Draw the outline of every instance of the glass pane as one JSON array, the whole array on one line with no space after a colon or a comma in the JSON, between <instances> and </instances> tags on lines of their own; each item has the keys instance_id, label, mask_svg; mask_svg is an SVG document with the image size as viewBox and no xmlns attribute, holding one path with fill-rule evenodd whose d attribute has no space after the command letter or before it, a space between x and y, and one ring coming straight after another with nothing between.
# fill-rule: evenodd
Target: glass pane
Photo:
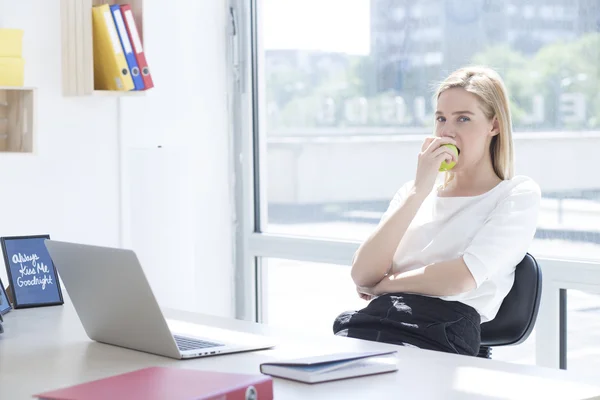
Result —
<instances>
[{"instance_id":1,"label":"glass pane","mask_svg":"<svg viewBox=\"0 0 600 400\"><path fill-rule=\"evenodd\" d=\"M526 340L526 341L518 345L492 347L492 359L502 361L520 364L535 365L535 340L536 330L534 328L530 335Z\"/></svg>"},{"instance_id":2,"label":"glass pane","mask_svg":"<svg viewBox=\"0 0 600 400\"><path fill-rule=\"evenodd\" d=\"M297 261L285 259L263 258L262 263L263 271L266 275L266 285L263 289L266 294L266 300L263 312L264 321L271 325L283 327L291 327L296 330L327 335L333 335L333 321L341 312L363 308L368 303L358 297L351 279L349 267L338 265Z\"/></svg>"},{"instance_id":3,"label":"glass pane","mask_svg":"<svg viewBox=\"0 0 600 400\"><path fill-rule=\"evenodd\" d=\"M266 73L260 87L266 101L259 105L266 129L263 136L267 142L265 183L268 214L261 224L269 233L362 240L371 232L396 190L415 175L417 154L424 136L432 133L432 85L456 68L473 62L494 66L504 77L512 98L517 173L532 176L544 190L537 237L531 251L538 255L600 259L600 180L596 171L600 134L600 36L599 29L600 1L532 0L525 5L519 0L404 0L262 0L260 33L264 47L259 57Z\"/></svg>"},{"instance_id":4,"label":"glass pane","mask_svg":"<svg viewBox=\"0 0 600 400\"><path fill-rule=\"evenodd\" d=\"M263 314L266 322L271 325L309 332L313 334L333 335L332 328L333 321L342 311L357 310L366 306L367 302L359 298L355 291L355 287L349 275L350 271L348 266L273 258L262 258L262 264L266 279L264 290L266 294ZM524 364L535 364L535 330L528 339L522 345L493 348L492 355L493 359Z\"/></svg>"},{"instance_id":5,"label":"glass pane","mask_svg":"<svg viewBox=\"0 0 600 400\"><path fill-rule=\"evenodd\" d=\"M595 376L597 380L600 369L600 296L576 290L567 290L567 369L576 372L581 375Z\"/></svg>"}]
</instances>

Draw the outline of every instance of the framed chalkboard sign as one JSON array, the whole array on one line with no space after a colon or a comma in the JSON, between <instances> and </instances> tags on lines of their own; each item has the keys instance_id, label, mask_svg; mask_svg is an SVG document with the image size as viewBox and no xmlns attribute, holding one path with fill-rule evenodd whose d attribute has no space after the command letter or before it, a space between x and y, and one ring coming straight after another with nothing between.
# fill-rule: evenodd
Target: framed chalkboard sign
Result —
<instances>
[{"instance_id":1,"label":"framed chalkboard sign","mask_svg":"<svg viewBox=\"0 0 600 400\"><path fill-rule=\"evenodd\" d=\"M0 281L0 315L6 314L8 312L12 309L12 307L7 295L6 290L6 289L3 284L1 278Z\"/></svg>"},{"instance_id":2,"label":"framed chalkboard sign","mask_svg":"<svg viewBox=\"0 0 600 400\"><path fill-rule=\"evenodd\" d=\"M38 235L36 236L25 236L1 237L0 241L2 248L10 286L14 309L43 306L62 305L63 299L57 272L44 243L44 239L49 239L50 235Z\"/></svg>"}]
</instances>

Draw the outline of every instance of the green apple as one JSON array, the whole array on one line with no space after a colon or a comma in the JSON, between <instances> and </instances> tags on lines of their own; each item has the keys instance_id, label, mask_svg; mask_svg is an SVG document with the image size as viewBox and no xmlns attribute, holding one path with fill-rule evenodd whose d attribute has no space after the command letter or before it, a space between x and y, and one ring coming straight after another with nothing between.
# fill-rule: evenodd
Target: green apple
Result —
<instances>
[{"instance_id":1,"label":"green apple","mask_svg":"<svg viewBox=\"0 0 600 400\"><path fill-rule=\"evenodd\" d=\"M457 163L454 161L448 162L447 163L445 159L441 164L439 170L440 171L442 172L451 170L455 165ZM456 146L452 144L445 144L442 146L445 146L453 150L456 156L456 159L458 159L459 152Z\"/></svg>"}]
</instances>

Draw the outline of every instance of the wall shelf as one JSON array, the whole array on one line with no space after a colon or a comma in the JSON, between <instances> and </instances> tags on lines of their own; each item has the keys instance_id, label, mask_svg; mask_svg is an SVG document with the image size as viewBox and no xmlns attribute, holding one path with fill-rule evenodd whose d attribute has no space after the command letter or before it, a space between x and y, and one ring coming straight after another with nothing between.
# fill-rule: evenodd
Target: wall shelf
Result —
<instances>
[{"instance_id":1,"label":"wall shelf","mask_svg":"<svg viewBox=\"0 0 600 400\"><path fill-rule=\"evenodd\" d=\"M106 4L130 4L143 46L143 0L61 0L62 71L63 87L63 95L70 96L106 95L113 96L142 96L146 93L142 91L126 91L128 92L98 90L94 89L93 47L92 30L92 6Z\"/></svg>"},{"instance_id":2,"label":"wall shelf","mask_svg":"<svg viewBox=\"0 0 600 400\"><path fill-rule=\"evenodd\" d=\"M18 153L32 153L34 149L34 143L35 121L34 113L35 101L35 88L19 87L4 87L0 86L0 153L5 153L9 152Z\"/></svg>"}]
</instances>

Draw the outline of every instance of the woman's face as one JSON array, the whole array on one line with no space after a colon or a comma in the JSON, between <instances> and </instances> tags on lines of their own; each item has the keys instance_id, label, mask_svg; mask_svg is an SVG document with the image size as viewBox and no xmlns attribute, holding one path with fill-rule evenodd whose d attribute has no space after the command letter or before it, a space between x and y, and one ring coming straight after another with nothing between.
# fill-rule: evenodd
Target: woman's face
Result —
<instances>
[{"instance_id":1,"label":"woman's face","mask_svg":"<svg viewBox=\"0 0 600 400\"><path fill-rule=\"evenodd\" d=\"M458 162L452 171L459 171L479 164L485 157L489 157L489 147L492 137L498 133L498 125L496 117L491 122L484 114L478 97L462 88L454 88L443 91L438 99L437 103L435 132L437 136L442 137L446 136L454 139L460 152Z\"/></svg>"}]
</instances>

